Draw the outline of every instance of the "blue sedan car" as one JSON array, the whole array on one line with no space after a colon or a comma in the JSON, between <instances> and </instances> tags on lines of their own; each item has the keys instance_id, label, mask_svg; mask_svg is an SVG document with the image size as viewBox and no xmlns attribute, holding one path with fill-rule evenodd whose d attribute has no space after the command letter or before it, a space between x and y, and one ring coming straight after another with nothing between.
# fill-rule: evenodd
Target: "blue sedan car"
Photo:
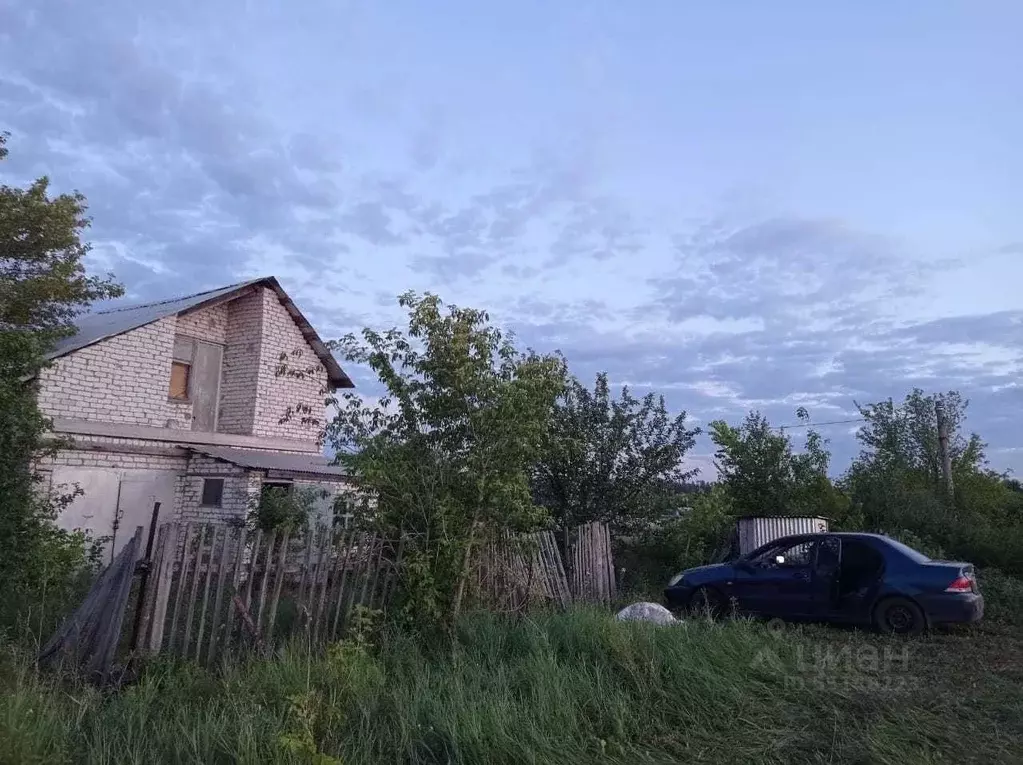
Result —
<instances>
[{"instance_id":1,"label":"blue sedan car","mask_svg":"<svg viewBox=\"0 0 1023 765\"><path fill-rule=\"evenodd\" d=\"M688 569L672 579L664 593L669 608L720 615L734 609L741 613L795 620L805 619L871 625L886 633L915 634L937 624L977 622L982 616L984 604L971 563L936 561L886 536L862 533L817 533L779 538L734 561Z\"/></svg>"}]
</instances>

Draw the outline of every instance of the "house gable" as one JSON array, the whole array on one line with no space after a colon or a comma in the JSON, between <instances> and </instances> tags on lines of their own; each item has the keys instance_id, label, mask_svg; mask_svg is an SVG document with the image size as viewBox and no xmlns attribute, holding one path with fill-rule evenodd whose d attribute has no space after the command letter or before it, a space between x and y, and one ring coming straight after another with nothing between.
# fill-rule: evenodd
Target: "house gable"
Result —
<instances>
[{"instance_id":1,"label":"house gable","mask_svg":"<svg viewBox=\"0 0 1023 765\"><path fill-rule=\"evenodd\" d=\"M183 299L162 304L178 309L174 314L157 318L145 313L146 324L100 338L88 337L89 343L63 351L39 377L41 409L50 417L183 430L205 430L241 436L304 442L316 449L327 389L335 384L350 387L351 383L290 299L272 278L242 285L236 290L217 290L211 300L181 308ZM181 384L187 378L189 394L176 401L171 394L182 395ZM281 374L282 356L290 373ZM172 386L172 375L179 388Z\"/></svg>"}]
</instances>

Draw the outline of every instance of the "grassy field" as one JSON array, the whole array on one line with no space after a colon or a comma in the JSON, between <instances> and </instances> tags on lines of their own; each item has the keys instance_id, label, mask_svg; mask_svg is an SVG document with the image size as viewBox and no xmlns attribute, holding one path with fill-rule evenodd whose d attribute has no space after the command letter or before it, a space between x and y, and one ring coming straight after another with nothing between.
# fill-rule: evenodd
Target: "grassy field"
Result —
<instances>
[{"instance_id":1,"label":"grassy field","mask_svg":"<svg viewBox=\"0 0 1023 765\"><path fill-rule=\"evenodd\" d=\"M584 610L509 621L486 615L468 616L460 626L457 652L430 648L408 634L380 633L375 648L339 645L326 657L311 658L296 646L277 659L254 661L216 673L166 664L151 666L138 683L109 696L71 683L40 679L14 649L4 649L0 677L0 761L14 763L405 763L666 763L670 762L759 763L854 763L1023 762L1023 631L1008 607L1020 590L1012 585L993 607L992 620L982 627L935 634L909 641L826 627L788 627L776 632L764 624L740 621L713 624L698 620L672 627L616 623L606 613Z\"/></svg>"}]
</instances>

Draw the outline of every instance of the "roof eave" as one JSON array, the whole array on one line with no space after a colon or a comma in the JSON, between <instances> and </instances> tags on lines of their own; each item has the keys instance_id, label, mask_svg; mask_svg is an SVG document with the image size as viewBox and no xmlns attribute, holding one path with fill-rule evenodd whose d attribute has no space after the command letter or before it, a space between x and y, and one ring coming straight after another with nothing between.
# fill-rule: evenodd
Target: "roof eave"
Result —
<instances>
[{"instance_id":1,"label":"roof eave","mask_svg":"<svg viewBox=\"0 0 1023 765\"><path fill-rule=\"evenodd\" d=\"M275 277L267 277L264 281L267 286L275 291L280 301L301 331L303 337L315 352L327 371L330 390L355 388L354 383L341 367L319 335L294 302L281 286Z\"/></svg>"}]
</instances>

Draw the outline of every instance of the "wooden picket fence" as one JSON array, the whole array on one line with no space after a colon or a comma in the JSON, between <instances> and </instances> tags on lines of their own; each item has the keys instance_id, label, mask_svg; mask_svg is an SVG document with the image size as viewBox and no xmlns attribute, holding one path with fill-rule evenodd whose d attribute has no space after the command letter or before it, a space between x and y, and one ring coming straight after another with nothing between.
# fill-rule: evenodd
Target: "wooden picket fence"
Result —
<instances>
[{"instance_id":1,"label":"wooden picket fence","mask_svg":"<svg viewBox=\"0 0 1023 765\"><path fill-rule=\"evenodd\" d=\"M616 580L612 554L610 531L604 523L591 522L578 527L570 536L567 555L572 597L577 602L605 604L612 602L617 596Z\"/></svg>"},{"instance_id":2,"label":"wooden picket fence","mask_svg":"<svg viewBox=\"0 0 1023 765\"><path fill-rule=\"evenodd\" d=\"M563 551L559 549L553 532L547 531L521 535L507 535L480 547L475 559L476 591L482 606L491 610L518 611L538 605L554 605L563 609L574 603L608 604L616 598L617 590L609 528L604 524L592 521L569 532Z\"/></svg>"},{"instance_id":3,"label":"wooden picket fence","mask_svg":"<svg viewBox=\"0 0 1023 765\"><path fill-rule=\"evenodd\" d=\"M154 580L143 595L139 632L141 645L151 652L164 652L210 664L241 646L266 649L297 633L312 646L341 638L357 608L383 609L394 591L401 560L402 544L370 532L336 530L321 527L293 535L286 531L265 533L226 524L202 523L168 523L161 527L149 571Z\"/></svg>"},{"instance_id":4,"label":"wooden picket fence","mask_svg":"<svg viewBox=\"0 0 1023 765\"><path fill-rule=\"evenodd\" d=\"M293 534L286 531L263 532L225 523L165 522L143 547L141 527L39 654L40 664L74 663L104 684L111 675L115 654L134 656L137 651L170 654L211 665L241 651L267 651L296 635L313 647L342 638L362 609L384 610L398 586L404 543L373 532L318 527ZM616 597L609 531L603 524L589 523L570 532L560 550L552 531L507 536L483 544L475 551L472 587L479 608L502 611L519 611L539 605L567 608L573 602L608 603ZM121 629L128 609L134 614L128 632Z\"/></svg>"},{"instance_id":5,"label":"wooden picket fence","mask_svg":"<svg viewBox=\"0 0 1023 765\"><path fill-rule=\"evenodd\" d=\"M573 601L562 559L552 531L519 535L506 535L499 540L490 541L480 547L474 560L475 590L482 606L491 610L516 611L542 604L565 608Z\"/></svg>"}]
</instances>

